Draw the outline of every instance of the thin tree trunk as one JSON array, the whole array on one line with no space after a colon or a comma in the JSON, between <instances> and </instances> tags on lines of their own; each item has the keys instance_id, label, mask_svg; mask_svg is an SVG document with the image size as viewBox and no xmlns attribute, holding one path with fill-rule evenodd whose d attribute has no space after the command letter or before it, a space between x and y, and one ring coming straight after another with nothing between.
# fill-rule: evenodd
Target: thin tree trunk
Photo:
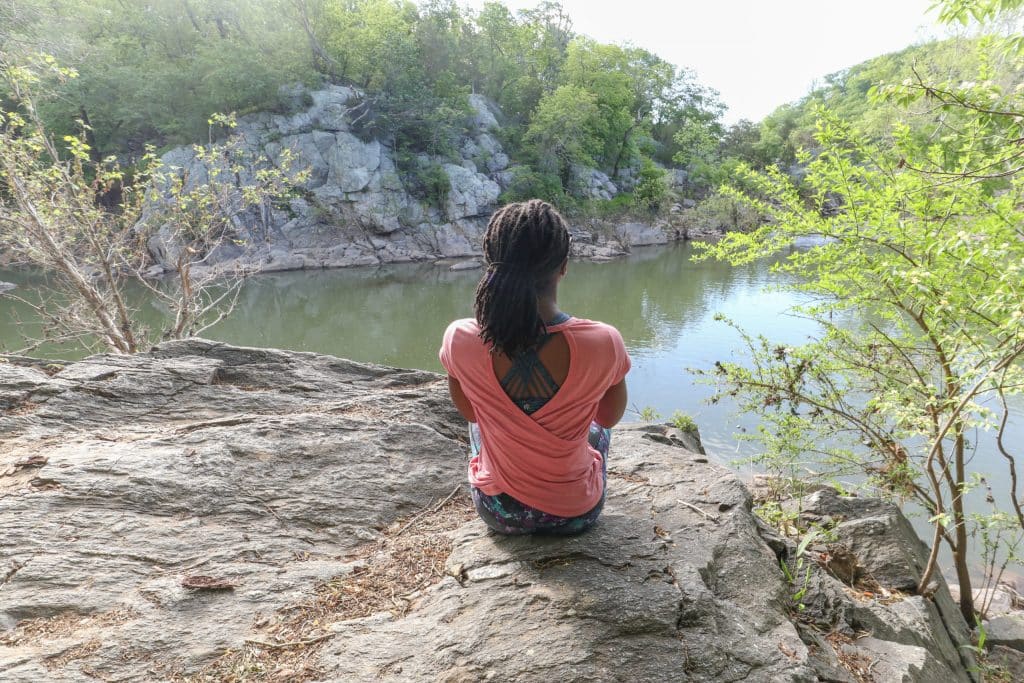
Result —
<instances>
[{"instance_id":1,"label":"thin tree trunk","mask_svg":"<svg viewBox=\"0 0 1024 683\"><path fill-rule=\"evenodd\" d=\"M954 552L954 563L960 589L960 609L969 626L975 623L975 613L972 586L966 554L968 545L966 522L963 503L964 465L965 444L962 429L958 424L954 445L955 470L956 481L959 487L951 502L955 524L956 548Z\"/></svg>"},{"instance_id":2,"label":"thin tree trunk","mask_svg":"<svg viewBox=\"0 0 1024 683\"><path fill-rule=\"evenodd\" d=\"M188 0L182 0L182 4L189 19L195 30L200 34L204 33L192 9Z\"/></svg>"},{"instance_id":3,"label":"thin tree trunk","mask_svg":"<svg viewBox=\"0 0 1024 683\"><path fill-rule=\"evenodd\" d=\"M635 125L631 125L624 133L616 158L613 165L613 170L612 177L613 179L618 177L619 167L628 144L630 135L635 128Z\"/></svg>"},{"instance_id":4,"label":"thin tree trunk","mask_svg":"<svg viewBox=\"0 0 1024 683\"><path fill-rule=\"evenodd\" d=\"M91 161L96 164L101 164L103 157L101 151L98 146L88 113L84 105L80 105L79 111L84 128L85 139L89 147L89 156Z\"/></svg>"},{"instance_id":5,"label":"thin tree trunk","mask_svg":"<svg viewBox=\"0 0 1024 683\"><path fill-rule=\"evenodd\" d=\"M344 78L344 68L340 73L337 69L338 64L326 51L317 38L311 24L306 0L292 0L292 4L298 12L300 23L307 37L312 57L312 63L315 70L334 79Z\"/></svg>"}]
</instances>

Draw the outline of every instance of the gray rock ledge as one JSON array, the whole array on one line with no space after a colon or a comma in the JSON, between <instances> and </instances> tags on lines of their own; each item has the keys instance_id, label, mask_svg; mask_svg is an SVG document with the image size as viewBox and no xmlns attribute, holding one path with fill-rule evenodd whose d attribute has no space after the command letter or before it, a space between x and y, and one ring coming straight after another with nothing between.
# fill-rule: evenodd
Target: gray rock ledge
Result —
<instances>
[{"instance_id":1,"label":"gray rock ledge","mask_svg":"<svg viewBox=\"0 0 1024 683\"><path fill-rule=\"evenodd\" d=\"M853 681L847 666L862 665L906 681L970 681L954 650L962 629L923 598L911 595L890 605L850 597L840 582L818 571L808 608L838 621L810 633L778 566L788 547L751 513L751 496L733 473L708 461L695 440L663 426L624 427L613 435L607 507L597 528L571 539L495 537L469 511L464 490L465 431L438 374L368 365L316 354L241 348L195 339L168 343L133 358L102 355L46 370L0 360L0 679L6 681L219 680L244 673L248 680L523 681ZM872 517L892 515L893 509L874 507ZM899 525L874 524L881 534Z\"/></svg>"}]
</instances>

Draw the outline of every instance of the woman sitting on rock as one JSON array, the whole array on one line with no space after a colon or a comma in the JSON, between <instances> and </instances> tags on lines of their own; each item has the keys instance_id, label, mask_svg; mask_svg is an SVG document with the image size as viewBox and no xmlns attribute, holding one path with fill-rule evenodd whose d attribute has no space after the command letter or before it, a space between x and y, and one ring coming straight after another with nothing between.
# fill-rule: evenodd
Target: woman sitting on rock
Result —
<instances>
[{"instance_id":1,"label":"woman sitting on rock","mask_svg":"<svg viewBox=\"0 0 1024 683\"><path fill-rule=\"evenodd\" d=\"M439 358L448 373L452 401L470 424L472 455L468 468L472 495L477 512L489 527L502 534L550 533L571 535L587 529L597 520L604 503L610 430L622 417L627 401L625 378L631 364L619 332L610 325L569 316L557 308L557 287L566 272L571 239L564 218L547 202L532 200L505 206L492 216L484 237L483 252L486 269L476 289L474 305L476 319L455 320L446 330Z\"/></svg>"}]
</instances>

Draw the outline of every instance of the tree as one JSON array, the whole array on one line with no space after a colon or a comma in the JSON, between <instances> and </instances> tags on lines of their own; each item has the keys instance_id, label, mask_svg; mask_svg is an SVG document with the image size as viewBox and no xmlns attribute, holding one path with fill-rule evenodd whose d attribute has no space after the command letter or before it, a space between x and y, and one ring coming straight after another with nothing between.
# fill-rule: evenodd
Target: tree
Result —
<instances>
[{"instance_id":1,"label":"tree","mask_svg":"<svg viewBox=\"0 0 1024 683\"><path fill-rule=\"evenodd\" d=\"M585 90L593 95L599 114L595 127L602 141L602 148L597 158L600 165L610 171L614 178L621 168L636 160L640 153L640 146L649 139L656 115L670 106L675 73L671 65L648 51L636 47L602 44L587 38L576 38L568 47L564 71L567 83Z\"/></svg>"},{"instance_id":2,"label":"tree","mask_svg":"<svg viewBox=\"0 0 1024 683\"><path fill-rule=\"evenodd\" d=\"M44 270L53 276L53 295L41 302L22 301L33 308L44 324L44 340L31 340L32 347L43 341L74 342L89 348L101 347L117 353L136 353L159 339L195 336L227 315L232 308L244 273L209 268L208 257L224 242L233 238L233 221L249 207L259 206L284 193L288 184L283 171L267 168L257 172L251 184L240 188L234 182L240 168L240 149L235 142L196 148L194 153L207 170L206 178L189 178L178 169L167 168L151 153L144 156L134 175L123 171L111 157L95 163L84 122L78 135L65 136L60 147L45 127L36 104L36 90L47 77L63 80L75 77L74 71L58 67L52 56L28 66L10 64L0 52L0 77L6 80L15 108L0 109L0 240L15 261ZM176 278L162 286L140 277L149 263L146 240L160 231L165 241L179 245L171 261ZM141 283L170 313L167 323L160 331L143 328L125 290L129 280ZM115 193L120 198L113 210L102 206L97 199ZM211 123L233 125L231 117L216 117Z\"/></svg>"},{"instance_id":3,"label":"tree","mask_svg":"<svg viewBox=\"0 0 1024 683\"><path fill-rule=\"evenodd\" d=\"M633 193L634 204L640 209L654 213L660 209L668 196L667 172L649 159L644 159L638 177L638 181Z\"/></svg>"},{"instance_id":4,"label":"tree","mask_svg":"<svg viewBox=\"0 0 1024 683\"><path fill-rule=\"evenodd\" d=\"M750 234L731 233L706 253L736 263L784 251L796 237L818 239L809 249L788 251L775 270L797 277L792 287L811 298L798 312L819 323L820 335L802 346L787 346L744 335L750 351L747 363L720 362L714 375L723 395L738 395L742 408L760 413L766 462L790 466L811 457L817 471L861 473L898 500L913 500L927 510L933 530L930 559L917 588L927 596L941 544L949 548L961 590L961 610L970 624L975 619L968 555L972 521L963 501L982 475L970 469L970 440L974 429L995 429L997 448L1007 462L1011 487L1007 509L1023 533L1024 515L1020 506L1015 455L1002 438L1009 414L1007 397L1024 391L1024 182L1019 146L1024 99L1020 93L1000 91L994 84L929 84L912 77L878 95L903 107L923 97L958 118L954 129L939 122L931 137L916 136L908 125L897 126L892 144L883 145L823 108L817 109L816 158L800 157L808 166L801 193L781 171L743 168L739 175L748 188L730 193L772 218Z\"/></svg>"},{"instance_id":5,"label":"tree","mask_svg":"<svg viewBox=\"0 0 1024 683\"><path fill-rule=\"evenodd\" d=\"M569 189L572 176L572 169L574 165L595 166L594 156L600 153L601 139L596 129L599 125L600 112L595 95L577 86L562 86L541 100L525 137L525 143L531 146L538 168L543 172L554 174L560 178L564 189Z\"/></svg>"},{"instance_id":6,"label":"tree","mask_svg":"<svg viewBox=\"0 0 1024 683\"><path fill-rule=\"evenodd\" d=\"M725 132L720 121L725 108L716 91L700 84L693 72L687 69L679 69L668 89L660 98L654 109L654 121L652 133L656 146L656 156L665 163L673 162L685 165L697 160L710 161L709 146L713 147Z\"/></svg>"}]
</instances>

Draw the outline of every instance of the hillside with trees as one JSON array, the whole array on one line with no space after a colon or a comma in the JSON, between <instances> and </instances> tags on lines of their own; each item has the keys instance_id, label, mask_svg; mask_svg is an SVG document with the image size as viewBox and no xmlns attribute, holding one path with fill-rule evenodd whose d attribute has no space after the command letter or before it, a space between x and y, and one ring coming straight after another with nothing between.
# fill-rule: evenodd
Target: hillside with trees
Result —
<instances>
[{"instance_id":1,"label":"hillside with trees","mask_svg":"<svg viewBox=\"0 0 1024 683\"><path fill-rule=\"evenodd\" d=\"M409 174L416 154L456 156L455 144L467 125L469 93L483 94L502 112L503 145L512 156L514 180L508 198L537 195L571 205L580 195L572 169L593 166L629 185L651 159L670 165L678 155L687 155L694 140L717 140L722 109L715 92L698 82L693 74L640 47L599 43L575 32L571 20L557 2L542 2L530 10L513 12L499 2L486 3L478 13L449 0L436 0L415 4L406 0L158 0L148 3L124 3L117 0L20 0L0 10L0 48L11 62L42 51L78 74L74 79L52 79L39 107L44 123L57 135L73 134L84 124L93 158L136 159L149 144L161 149L204 140L211 114L281 110L280 87L300 83L312 88L329 84L352 85L367 94L357 121L364 137L392 140Z\"/></svg>"},{"instance_id":2,"label":"hillside with trees","mask_svg":"<svg viewBox=\"0 0 1024 683\"><path fill-rule=\"evenodd\" d=\"M1001 50L997 41L991 37L951 38L914 45L898 52L880 56L823 77L822 83L799 101L782 105L760 122L741 121L724 130L713 160L731 170L738 160L762 169L775 164L786 170L797 163L798 152L802 149L812 151L816 148L815 134L819 110L823 107L837 118L854 127L876 143L891 144L902 127L925 138L933 133L936 123L941 121L948 133L953 131L961 115L932 101L904 102L884 101L872 96L880 86L909 83L964 83L986 81L1010 93L1024 78L1024 68L1017 59Z\"/></svg>"}]
</instances>

